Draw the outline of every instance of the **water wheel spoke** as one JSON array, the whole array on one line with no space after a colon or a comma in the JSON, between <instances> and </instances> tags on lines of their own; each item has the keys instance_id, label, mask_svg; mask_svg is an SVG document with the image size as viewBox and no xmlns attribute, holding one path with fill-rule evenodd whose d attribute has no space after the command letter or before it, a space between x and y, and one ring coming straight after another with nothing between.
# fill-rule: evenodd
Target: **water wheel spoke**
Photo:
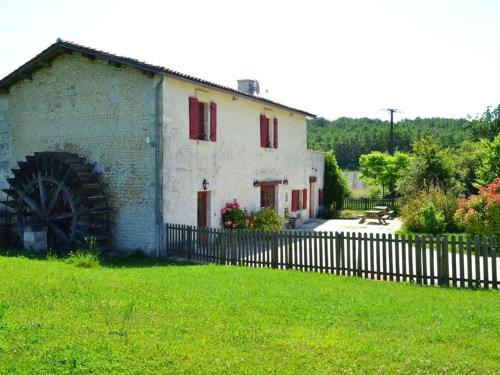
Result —
<instances>
[{"instance_id":1,"label":"water wheel spoke","mask_svg":"<svg viewBox=\"0 0 500 375\"><path fill-rule=\"evenodd\" d=\"M60 194L67 179L70 174L70 169L67 169L61 181L58 185L58 187L51 200L48 207L47 212L49 214L52 212L55 207Z\"/></svg>"},{"instance_id":2,"label":"water wheel spoke","mask_svg":"<svg viewBox=\"0 0 500 375\"><path fill-rule=\"evenodd\" d=\"M28 196L23 192L16 189L15 190L16 192L19 196L28 206L35 214L41 218L44 218L44 215L42 211L39 206L35 203L35 201Z\"/></svg>"},{"instance_id":3,"label":"water wheel spoke","mask_svg":"<svg viewBox=\"0 0 500 375\"><path fill-rule=\"evenodd\" d=\"M53 210L54 209L60 194L62 190L63 186L61 183L57 188L49 204L47 209L47 213L50 214Z\"/></svg>"},{"instance_id":4,"label":"water wheel spoke","mask_svg":"<svg viewBox=\"0 0 500 375\"><path fill-rule=\"evenodd\" d=\"M88 210L80 210L76 212L67 212L59 213L51 215L48 217L50 221L65 220L63 219L74 218L72 217L76 218L78 216L88 213Z\"/></svg>"},{"instance_id":5,"label":"water wheel spoke","mask_svg":"<svg viewBox=\"0 0 500 375\"><path fill-rule=\"evenodd\" d=\"M46 207L46 193L44 183L40 171L38 171L38 182L40 198L41 210L44 211L45 211Z\"/></svg>"},{"instance_id":6,"label":"water wheel spoke","mask_svg":"<svg viewBox=\"0 0 500 375\"><path fill-rule=\"evenodd\" d=\"M71 244L71 239L65 234L63 230L58 227L55 223L49 222L48 224L49 226L57 237L63 241L65 245L69 247Z\"/></svg>"}]
</instances>

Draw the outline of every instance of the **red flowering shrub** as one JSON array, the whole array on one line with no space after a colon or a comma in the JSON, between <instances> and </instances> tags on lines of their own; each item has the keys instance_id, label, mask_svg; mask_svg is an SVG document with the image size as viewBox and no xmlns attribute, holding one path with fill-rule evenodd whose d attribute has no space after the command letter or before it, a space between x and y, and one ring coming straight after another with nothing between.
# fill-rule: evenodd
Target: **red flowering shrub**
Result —
<instances>
[{"instance_id":1,"label":"red flowering shrub","mask_svg":"<svg viewBox=\"0 0 500 375\"><path fill-rule=\"evenodd\" d=\"M224 228L229 229L244 229L253 228L255 223L256 217L252 214L241 208L237 202L232 203L227 203L225 207L221 210L222 220Z\"/></svg>"},{"instance_id":2,"label":"red flowering shrub","mask_svg":"<svg viewBox=\"0 0 500 375\"><path fill-rule=\"evenodd\" d=\"M460 226L464 228L466 232L473 234L500 235L500 178L497 177L493 182L486 187L479 187L479 195L473 195L466 199L461 199L459 208L455 214L455 219Z\"/></svg>"}]
</instances>

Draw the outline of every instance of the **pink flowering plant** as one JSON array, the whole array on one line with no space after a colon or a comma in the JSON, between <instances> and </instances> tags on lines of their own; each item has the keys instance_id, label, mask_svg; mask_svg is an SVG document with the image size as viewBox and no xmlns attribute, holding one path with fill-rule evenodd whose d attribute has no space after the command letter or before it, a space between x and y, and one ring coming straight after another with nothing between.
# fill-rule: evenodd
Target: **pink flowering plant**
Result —
<instances>
[{"instance_id":1,"label":"pink flowering plant","mask_svg":"<svg viewBox=\"0 0 500 375\"><path fill-rule=\"evenodd\" d=\"M492 183L485 187L479 187L479 195L473 195L466 199L461 199L459 203L459 208L455 214L455 219L458 224L465 229L467 233L475 234L494 235L500 234L500 179L498 176Z\"/></svg>"},{"instance_id":2,"label":"pink flowering plant","mask_svg":"<svg viewBox=\"0 0 500 375\"><path fill-rule=\"evenodd\" d=\"M224 208L221 209L222 220L224 228L229 229L246 229L253 228L255 223L256 217L245 209L242 209L238 203L234 202L235 203L227 203Z\"/></svg>"}]
</instances>

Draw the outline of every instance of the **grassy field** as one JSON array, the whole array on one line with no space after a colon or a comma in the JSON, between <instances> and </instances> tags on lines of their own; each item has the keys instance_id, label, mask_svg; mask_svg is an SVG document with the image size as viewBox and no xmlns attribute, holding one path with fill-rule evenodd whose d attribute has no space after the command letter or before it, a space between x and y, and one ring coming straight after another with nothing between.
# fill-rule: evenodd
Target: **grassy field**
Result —
<instances>
[{"instance_id":1,"label":"grassy field","mask_svg":"<svg viewBox=\"0 0 500 375\"><path fill-rule=\"evenodd\" d=\"M444 289L299 272L235 267L185 265L145 260L126 260L89 268L79 268L74 264L60 260L32 259L0 251L0 373L189 373L323 374L340 373L457 373L500 374L500 296L498 292Z\"/></svg>"}]
</instances>

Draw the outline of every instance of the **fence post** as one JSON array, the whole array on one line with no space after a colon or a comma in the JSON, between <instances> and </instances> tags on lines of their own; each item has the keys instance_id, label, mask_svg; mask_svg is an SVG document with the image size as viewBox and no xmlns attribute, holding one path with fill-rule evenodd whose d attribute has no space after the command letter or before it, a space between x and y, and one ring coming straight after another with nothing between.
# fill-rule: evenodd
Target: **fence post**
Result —
<instances>
[{"instance_id":1,"label":"fence post","mask_svg":"<svg viewBox=\"0 0 500 375\"><path fill-rule=\"evenodd\" d=\"M448 240L446 235L443 239L442 244L443 253L442 257L443 265L442 272L441 274L443 278L443 285L447 287L449 286L449 261L448 244Z\"/></svg>"},{"instance_id":2,"label":"fence post","mask_svg":"<svg viewBox=\"0 0 500 375\"><path fill-rule=\"evenodd\" d=\"M344 267L345 262L344 261L344 245L343 232L339 232L337 237L338 241L337 252L337 262L338 274L345 274Z\"/></svg>"},{"instance_id":3,"label":"fence post","mask_svg":"<svg viewBox=\"0 0 500 375\"><path fill-rule=\"evenodd\" d=\"M339 236L339 232L335 232L335 270L337 275L340 274L340 253L339 249L340 243Z\"/></svg>"},{"instance_id":4,"label":"fence post","mask_svg":"<svg viewBox=\"0 0 500 375\"><path fill-rule=\"evenodd\" d=\"M288 269L292 269L292 259L293 261L292 245L296 247L294 248L297 249L298 245L296 240L296 236L297 235L293 234L293 241L292 238L292 234L288 232L288 242L286 252L286 268Z\"/></svg>"},{"instance_id":5,"label":"fence post","mask_svg":"<svg viewBox=\"0 0 500 375\"><path fill-rule=\"evenodd\" d=\"M221 229L220 234L220 248L221 246L220 253L220 264L226 264L227 254L227 232L225 229Z\"/></svg>"},{"instance_id":6,"label":"fence post","mask_svg":"<svg viewBox=\"0 0 500 375\"><path fill-rule=\"evenodd\" d=\"M415 256L416 264L416 278L417 284L421 285L422 283L422 266L421 241L421 237L416 235L415 240L415 248L416 258Z\"/></svg>"},{"instance_id":7,"label":"fence post","mask_svg":"<svg viewBox=\"0 0 500 375\"><path fill-rule=\"evenodd\" d=\"M438 286L442 286L443 284L444 277L443 276L443 266L444 262L443 255L443 242L441 237L440 236L436 236L435 238L436 242L436 246L437 266L437 282ZM433 267L432 260L433 258L431 256L431 270L434 268ZM433 249L431 246L430 250L432 253ZM431 272L431 276L432 274L432 270ZM432 280L431 278L431 282L432 284Z\"/></svg>"},{"instance_id":8,"label":"fence post","mask_svg":"<svg viewBox=\"0 0 500 375\"><path fill-rule=\"evenodd\" d=\"M278 268L278 236L277 238L278 233L275 232L271 234L271 267L274 268Z\"/></svg>"},{"instance_id":9,"label":"fence post","mask_svg":"<svg viewBox=\"0 0 500 375\"><path fill-rule=\"evenodd\" d=\"M187 257L190 261L192 259L193 249L193 230L192 226L188 226L186 231L187 235Z\"/></svg>"},{"instance_id":10,"label":"fence post","mask_svg":"<svg viewBox=\"0 0 500 375\"><path fill-rule=\"evenodd\" d=\"M231 236L231 263L232 265L236 265L237 263L237 247L236 234L234 230L231 230L230 233L231 233L230 238Z\"/></svg>"}]
</instances>

